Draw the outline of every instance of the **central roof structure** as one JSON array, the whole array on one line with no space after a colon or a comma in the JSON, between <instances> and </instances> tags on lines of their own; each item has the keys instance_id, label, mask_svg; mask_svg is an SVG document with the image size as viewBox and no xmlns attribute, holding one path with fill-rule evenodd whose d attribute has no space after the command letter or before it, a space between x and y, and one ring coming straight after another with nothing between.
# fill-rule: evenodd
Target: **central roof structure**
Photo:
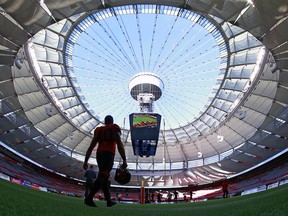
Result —
<instances>
[{"instance_id":1,"label":"central roof structure","mask_svg":"<svg viewBox=\"0 0 288 216\"><path fill-rule=\"evenodd\" d=\"M164 84L160 78L154 74L153 73L141 72L143 73L139 73L132 77L131 81L129 83L129 87L130 93L133 99L137 100L137 96L142 93L150 93L154 95L155 97L154 99L155 101L161 98L162 92L164 88Z\"/></svg>"},{"instance_id":2,"label":"central roof structure","mask_svg":"<svg viewBox=\"0 0 288 216\"><path fill-rule=\"evenodd\" d=\"M2 81L0 87L2 93L1 102L1 141L4 146L36 162L42 166L67 176L80 179L83 175L82 164L95 127L102 125L105 115L110 114L114 116L116 123L120 125L133 181L132 187L142 181L149 186L164 186L171 187L209 183L244 172L287 151L287 60L287 6L285 1L256 1L218 1L214 4L201 1L133 1L132 5L130 1L87 1L85 5L76 0L72 2L68 1L27 2L15 1L8 3L0 3L1 16L7 25L1 27L1 53L11 53L1 60ZM128 86L142 71L150 71L145 75L150 77L150 88L157 86L159 94L154 104L154 111L162 115L162 122L156 155L148 158L141 158L134 156L131 144L128 120L128 115L138 110L138 104L129 93L136 85ZM21 5L35 11L33 19ZM120 161L120 156L116 154L115 169ZM90 163L97 163L92 157Z\"/></svg>"}]
</instances>

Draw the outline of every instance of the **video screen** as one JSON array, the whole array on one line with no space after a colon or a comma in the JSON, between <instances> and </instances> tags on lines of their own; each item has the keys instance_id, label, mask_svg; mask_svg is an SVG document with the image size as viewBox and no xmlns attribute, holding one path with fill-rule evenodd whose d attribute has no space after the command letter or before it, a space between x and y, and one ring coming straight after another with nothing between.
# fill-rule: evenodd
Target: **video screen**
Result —
<instances>
[{"instance_id":1,"label":"video screen","mask_svg":"<svg viewBox=\"0 0 288 216\"><path fill-rule=\"evenodd\" d=\"M137 128L153 128L157 127L158 120L156 115L151 114L133 114L132 127Z\"/></svg>"}]
</instances>

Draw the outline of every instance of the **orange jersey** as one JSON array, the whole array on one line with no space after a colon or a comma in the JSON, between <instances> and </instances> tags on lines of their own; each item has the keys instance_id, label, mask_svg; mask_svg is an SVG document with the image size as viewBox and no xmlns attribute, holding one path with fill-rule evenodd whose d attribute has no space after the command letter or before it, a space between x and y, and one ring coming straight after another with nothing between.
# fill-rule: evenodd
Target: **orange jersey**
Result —
<instances>
[{"instance_id":1,"label":"orange jersey","mask_svg":"<svg viewBox=\"0 0 288 216\"><path fill-rule=\"evenodd\" d=\"M116 148L116 135L117 133L121 133L121 131L120 127L116 124L109 124L109 125L98 127L95 129L94 134L98 142L98 145L97 152L104 151L109 151L113 153L115 156Z\"/></svg>"}]
</instances>

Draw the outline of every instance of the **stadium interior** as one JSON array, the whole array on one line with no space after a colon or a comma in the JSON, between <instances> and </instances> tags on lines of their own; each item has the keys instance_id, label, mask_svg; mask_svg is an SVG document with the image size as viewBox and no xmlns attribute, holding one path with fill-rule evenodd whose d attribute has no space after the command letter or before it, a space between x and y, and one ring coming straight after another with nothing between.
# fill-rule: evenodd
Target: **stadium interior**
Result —
<instances>
[{"instance_id":1,"label":"stadium interior","mask_svg":"<svg viewBox=\"0 0 288 216\"><path fill-rule=\"evenodd\" d=\"M127 185L121 187L111 178L114 195L129 193L125 200L138 201L138 189L141 185L152 191L179 191L182 201L186 196L192 199L192 191L198 199L221 197L222 193L219 188L223 179L230 181L229 192L231 196L250 192L256 188L261 190L288 182L287 148L288 144L288 4L287 0L194 0L57 0L0 0L0 163L1 178L44 190L82 197L84 176L83 161L95 128L102 125L105 115L114 115L116 123L121 127L131 179ZM155 155L135 155L128 120L130 114L145 109L147 104L162 116L160 131ZM147 103L131 93L141 86L144 94L148 87L157 95L155 101ZM129 90L129 82L149 69L149 87L137 81ZM120 155L116 154L112 176L121 161ZM164 33L161 23L166 16L171 17ZM211 189L209 195L196 194L196 190ZM135 22L125 23L125 16L132 16ZM145 28L147 18L152 20L151 29ZM155 62L154 70L145 65L151 60ZM129 32L128 25L134 25L135 35ZM89 31L94 26L101 28L98 35L96 30ZM89 163L97 165L94 154ZM119 33L112 33L116 22ZM208 91L204 90L205 83L212 88ZM199 31L205 32L197 38ZM174 39L178 33L182 37ZM85 95L85 88L90 94ZM90 55L88 60L85 52Z\"/></svg>"}]
</instances>

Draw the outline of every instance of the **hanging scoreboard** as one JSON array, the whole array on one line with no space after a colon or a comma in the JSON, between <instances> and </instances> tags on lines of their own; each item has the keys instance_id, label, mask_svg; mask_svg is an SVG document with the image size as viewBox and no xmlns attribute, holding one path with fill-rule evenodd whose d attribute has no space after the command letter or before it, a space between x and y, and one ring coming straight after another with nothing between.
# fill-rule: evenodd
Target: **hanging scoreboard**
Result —
<instances>
[{"instance_id":1,"label":"hanging scoreboard","mask_svg":"<svg viewBox=\"0 0 288 216\"><path fill-rule=\"evenodd\" d=\"M147 156L145 157L153 156L155 155L159 136L161 119L161 115L156 113L133 113L129 115L131 138L133 147L134 155L139 155L140 157Z\"/></svg>"}]
</instances>

